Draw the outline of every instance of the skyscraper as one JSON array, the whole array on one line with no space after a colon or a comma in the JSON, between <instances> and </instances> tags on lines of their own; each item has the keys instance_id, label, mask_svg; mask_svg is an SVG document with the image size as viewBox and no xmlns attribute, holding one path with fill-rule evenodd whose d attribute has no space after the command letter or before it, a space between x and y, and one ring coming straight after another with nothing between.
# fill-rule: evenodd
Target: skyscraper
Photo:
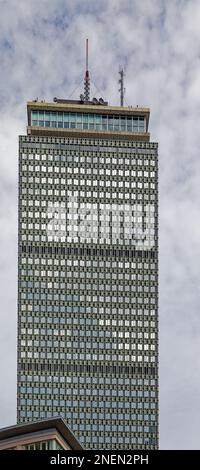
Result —
<instances>
[{"instance_id":1,"label":"skyscraper","mask_svg":"<svg viewBox=\"0 0 200 470\"><path fill-rule=\"evenodd\" d=\"M20 136L19 143L19 260L18 305L18 423L58 415L64 418L85 448L104 449L154 449L158 447L158 255L157 218L158 214L157 143L150 142L148 128L150 111L146 108L116 107L110 106L102 100L85 101L82 95L80 101L55 100L50 103L33 101L27 103L28 119L27 135Z\"/></svg>"}]
</instances>

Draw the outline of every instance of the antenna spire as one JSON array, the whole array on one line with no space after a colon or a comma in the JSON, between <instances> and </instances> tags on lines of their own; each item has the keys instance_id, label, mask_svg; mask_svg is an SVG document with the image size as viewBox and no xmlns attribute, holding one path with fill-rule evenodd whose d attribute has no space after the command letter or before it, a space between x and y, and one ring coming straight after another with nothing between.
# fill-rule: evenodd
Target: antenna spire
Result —
<instances>
[{"instance_id":1,"label":"antenna spire","mask_svg":"<svg viewBox=\"0 0 200 470\"><path fill-rule=\"evenodd\" d=\"M86 67L84 83L84 99L85 101L89 101L90 99L90 80L88 66L88 39L86 39Z\"/></svg>"},{"instance_id":2,"label":"antenna spire","mask_svg":"<svg viewBox=\"0 0 200 470\"><path fill-rule=\"evenodd\" d=\"M120 92L120 106L123 107L124 105L124 96L125 92L124 83L124 72L123 68L120 68L119 71L120 78L119 81L120 87L118 91Z\"/></svg>"}]
</instances>

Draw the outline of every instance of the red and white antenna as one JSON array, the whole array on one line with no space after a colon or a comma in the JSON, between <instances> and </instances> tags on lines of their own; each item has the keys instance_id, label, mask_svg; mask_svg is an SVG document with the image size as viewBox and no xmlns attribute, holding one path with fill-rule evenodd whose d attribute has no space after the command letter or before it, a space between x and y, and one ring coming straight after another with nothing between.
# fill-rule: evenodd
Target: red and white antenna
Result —
<instances>
[{"instance_id":1,"label":"red and white antenna","mask_svg":"<svg viewBox=\"0 0 200 470\"><path fill-rule=\"evenodd\" d=\"M86 67L84 83L84 99L85 101L89 101L90 99L90 80L88 66L88 39L86 39Z\"/></svg>"},{"instance_id":2,"label":"red and white antenna","mask_svg":"<svg viewBox=\"0 0 200 470\"><path fill-rule=\"evenodd\" d=\"M125 92L124 83L124 72L123 68L120 67L119 69L119 73L120 77L119 82L120 87L118 91L120 92L120 106L123 107L124 105L124 96Z\"/></svg>"}]
</instances>

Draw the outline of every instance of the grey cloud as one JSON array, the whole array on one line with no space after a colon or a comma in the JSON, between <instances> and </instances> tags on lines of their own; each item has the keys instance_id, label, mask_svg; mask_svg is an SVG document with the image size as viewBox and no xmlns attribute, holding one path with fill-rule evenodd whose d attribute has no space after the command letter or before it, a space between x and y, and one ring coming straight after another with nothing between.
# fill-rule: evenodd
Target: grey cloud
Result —
<instances>
[{"instance_id":1,"label":"grey cloud","mask_svg":"<svg viewBox=\"0 0 200 470\"><path fill-rule=\"evenodd\" d=\"M17 274L16 270L17 250L17 174L18 134L25 132L26 100L37 97L48 100L56 96L68 97L77 85L76 97L82 91L82 85L78 85L84 73L84 60L85 38L89 36L90 62L93 94L99 96L99 92L113 104L119 104L117 76L119 64L126 64L126 102L130 105L145 105L151 108L150 130L153 140L159 140L160 230L160 443L162 448L199 448L199 405L200 381L199 377L200 297L199 289L200 273L199 263L200 249L199 207L200 197L199 181L200 167L199 149L200 81L200 4L198 0L162 0L137 0L117 2L113 0L96 2L33 0L0 0L0 60L1 66L0 99L1 108L0 119L0 239L1 247L0 262L1 348L0 427L15 422L16 382L16 296Z\"/></svg>"}]
</instances>

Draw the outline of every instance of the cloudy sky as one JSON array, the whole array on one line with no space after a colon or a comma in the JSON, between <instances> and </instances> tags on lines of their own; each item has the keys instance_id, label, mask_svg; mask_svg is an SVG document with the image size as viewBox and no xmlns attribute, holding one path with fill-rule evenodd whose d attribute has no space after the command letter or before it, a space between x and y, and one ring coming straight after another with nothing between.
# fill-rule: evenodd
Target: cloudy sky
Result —
<instances>
[{"instance_id":1,"label":"cloudy sky","mask_svg":"<svg viewBox=\"0 0 200 470\"><path fill-rule=\"evenodd\" d=\"M90 73L92 78L93 96L102 96L112 104L119 104L118 81L119 64L125 67L126 104L151 107L150 129L152 141L159 141L160 233L160 445L162 449L200 449L199 419L200 415L200 165L200 0L0 0L0 427L14 424L16 420L16 360L17 264L17 192L18 134L25 134L26 118L26 101L35 98L50 100L55 96L69 99L75 88L74 100L81 93L84 70L85 38L89 37L90 59Z\"/></svg>"}]
</instances>

